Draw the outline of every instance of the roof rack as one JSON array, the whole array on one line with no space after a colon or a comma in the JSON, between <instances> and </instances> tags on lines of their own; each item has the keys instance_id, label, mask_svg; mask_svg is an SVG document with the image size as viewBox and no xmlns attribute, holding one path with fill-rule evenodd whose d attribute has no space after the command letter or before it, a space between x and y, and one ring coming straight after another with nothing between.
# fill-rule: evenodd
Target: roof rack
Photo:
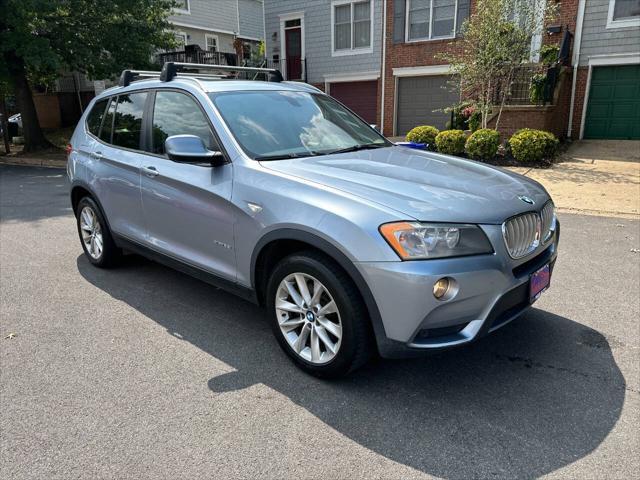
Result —
<instances>
[{"instance_id":1,"label":"roof rack","mask_svg":"<svg viewBox=\"0 0 640 480\"><path fill-rule=\"evenodd\" d=\"M242 73L255 73L254 79L259 74L266 74L268 82L280 82L284 80L280 71L276 69L262 68L239 66L218 65L185 63L181 62L166 62L163 66L161 72L153 71L123 70L119 82L119 86L126 87L135 81L147 78L158 78L164 82L168 82L178 77L184 77L208 79L216 79L237 78L237 74ZM236 78L229 75L236 72ZM208 73L201 73L202 70L208 70ZM197 72L192 72L192 70L197 70Z\"/></svg>"}]
</instances>

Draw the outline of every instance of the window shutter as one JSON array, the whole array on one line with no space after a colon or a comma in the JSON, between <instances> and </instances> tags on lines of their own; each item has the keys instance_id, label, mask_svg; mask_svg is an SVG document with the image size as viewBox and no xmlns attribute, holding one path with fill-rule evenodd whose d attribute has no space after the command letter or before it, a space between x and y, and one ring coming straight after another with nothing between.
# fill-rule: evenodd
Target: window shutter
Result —
<instances>
[{"instance_id":1,"label":"window shutter","mask_svg":"<svg viewBox=\"0 0 640 480\"><path fill-rule=\"evenodd\" d=\"M457 19L457 33L461 32L462 27L465 20L469 17L470 13L470 0L458 0Z\"/></svg>"},{"instance_id":2,"label":"window shutter","mask_svg":"<svg viewBox=\"0 0 640 480\"><path fill-rule=\"evenodd\" d=\"M405 39L405 30L406 8L406 0L394 0L393 5L393 44L404 43Z\"/></svg>"}]
</instances>

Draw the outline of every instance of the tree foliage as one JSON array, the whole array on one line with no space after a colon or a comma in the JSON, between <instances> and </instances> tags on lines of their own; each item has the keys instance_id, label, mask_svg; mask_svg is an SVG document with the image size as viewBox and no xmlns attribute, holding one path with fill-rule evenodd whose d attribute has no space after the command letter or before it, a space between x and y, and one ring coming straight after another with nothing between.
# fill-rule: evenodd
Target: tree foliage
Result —
<instances>
[{"instance_id":1,"label":"tree foliage","mask_svg":"<svg viewBox=\"0 0 640 480\"><path fill-rule=\"evenodd\" d=\"M474 100L482 114L482 127L486 128L491 110L495 92L500 92L500 113L505 100L516 69L529 61L532 54L532 38L542 33L545 24L556 15L558 6L556 2L549 0L478 0L472 14L465 22L462 28L462 37L459 41L459 49L438 56L450 64L452 70L459 82L455 84L460 91L463 98Z\"/></svg>"},{"instance_id":2,"label":"tree foliage","mask_svg":"<svg viewBox=\"0 0 640 480\"><path fill-rule=\"evenodd\" d=\"M77 71L85 73L91 78L104 78L112 76L124 68L148 66L153 53L159 49L174 46L174 38L168 18L174 5L172 0L0 0L0 60L0 77L7 79L14 89L19 108L23 116L26 149L35 148L44 141L35 117L35 110L30 111L33 105L28 79L32 82L66 71Z\"/></svg>"}]
</instances>

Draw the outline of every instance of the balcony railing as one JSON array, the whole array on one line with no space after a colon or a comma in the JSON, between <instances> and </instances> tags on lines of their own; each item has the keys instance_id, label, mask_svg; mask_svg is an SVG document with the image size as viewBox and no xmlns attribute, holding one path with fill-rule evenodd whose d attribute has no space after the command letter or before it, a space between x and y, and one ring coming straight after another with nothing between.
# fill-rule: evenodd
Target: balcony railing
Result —
<instances>
[{"instance_id":1,"label":"balcony railing","mask_svg":"<svg viewBox=\"0 0 640 480\"><path fill-rule=\"evenodd\" d=\"M509 84L505 86L500 86L494 90L492 100L495 105L499 105L504 101L504 105L533 105L540 104L545 105L553 102L554 94L557 83L560 70L560 66L556 65L548 67L541 64L527 64L517 68L513 73Z\"/></svg>"},{"instance_id":2,"label":"balcony railing","mask_svg":"<svg viewBox=\"0 0 640 480\"><path fill-rule=\"evenodd\" d=\"M175 62L194 63L218 65L223 65L238 66L238 56L234 53L207 51L199 49L197 50L186 50L158 53L158 60L161 66L168 62Z\"/></svg>"}]
</instances>

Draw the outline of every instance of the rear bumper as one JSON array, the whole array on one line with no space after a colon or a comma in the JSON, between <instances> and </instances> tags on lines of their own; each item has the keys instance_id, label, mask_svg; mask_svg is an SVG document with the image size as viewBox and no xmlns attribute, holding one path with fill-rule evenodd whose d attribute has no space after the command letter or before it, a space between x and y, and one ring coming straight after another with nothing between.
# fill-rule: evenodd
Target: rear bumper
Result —
<instances>
[{"instance_id":1,"label":"rear bumper","mask_svg":"<svg viewBox=\"0 0 640 480\"><path fill-rule=\"evenodd\" d=\"M519 262L512 261L504 249L499 225L483 227L496 251L489 255L437 260L408 262L375 262L359 263L358 267L369 287L379 310L384 332L384 338L376 338L381 356L388 358L414 356L429 352L438 351L469 343L505 325L525 311L530 306L529 291L529 280L532 273L547 264L553 269L557 256L557 248L560 230L558 226L554 240ZM451 277L457 282L458 290L454 297L445 301L436 300L432 294L433 283L444 276Z\"/></svg>"}]
</instances>

